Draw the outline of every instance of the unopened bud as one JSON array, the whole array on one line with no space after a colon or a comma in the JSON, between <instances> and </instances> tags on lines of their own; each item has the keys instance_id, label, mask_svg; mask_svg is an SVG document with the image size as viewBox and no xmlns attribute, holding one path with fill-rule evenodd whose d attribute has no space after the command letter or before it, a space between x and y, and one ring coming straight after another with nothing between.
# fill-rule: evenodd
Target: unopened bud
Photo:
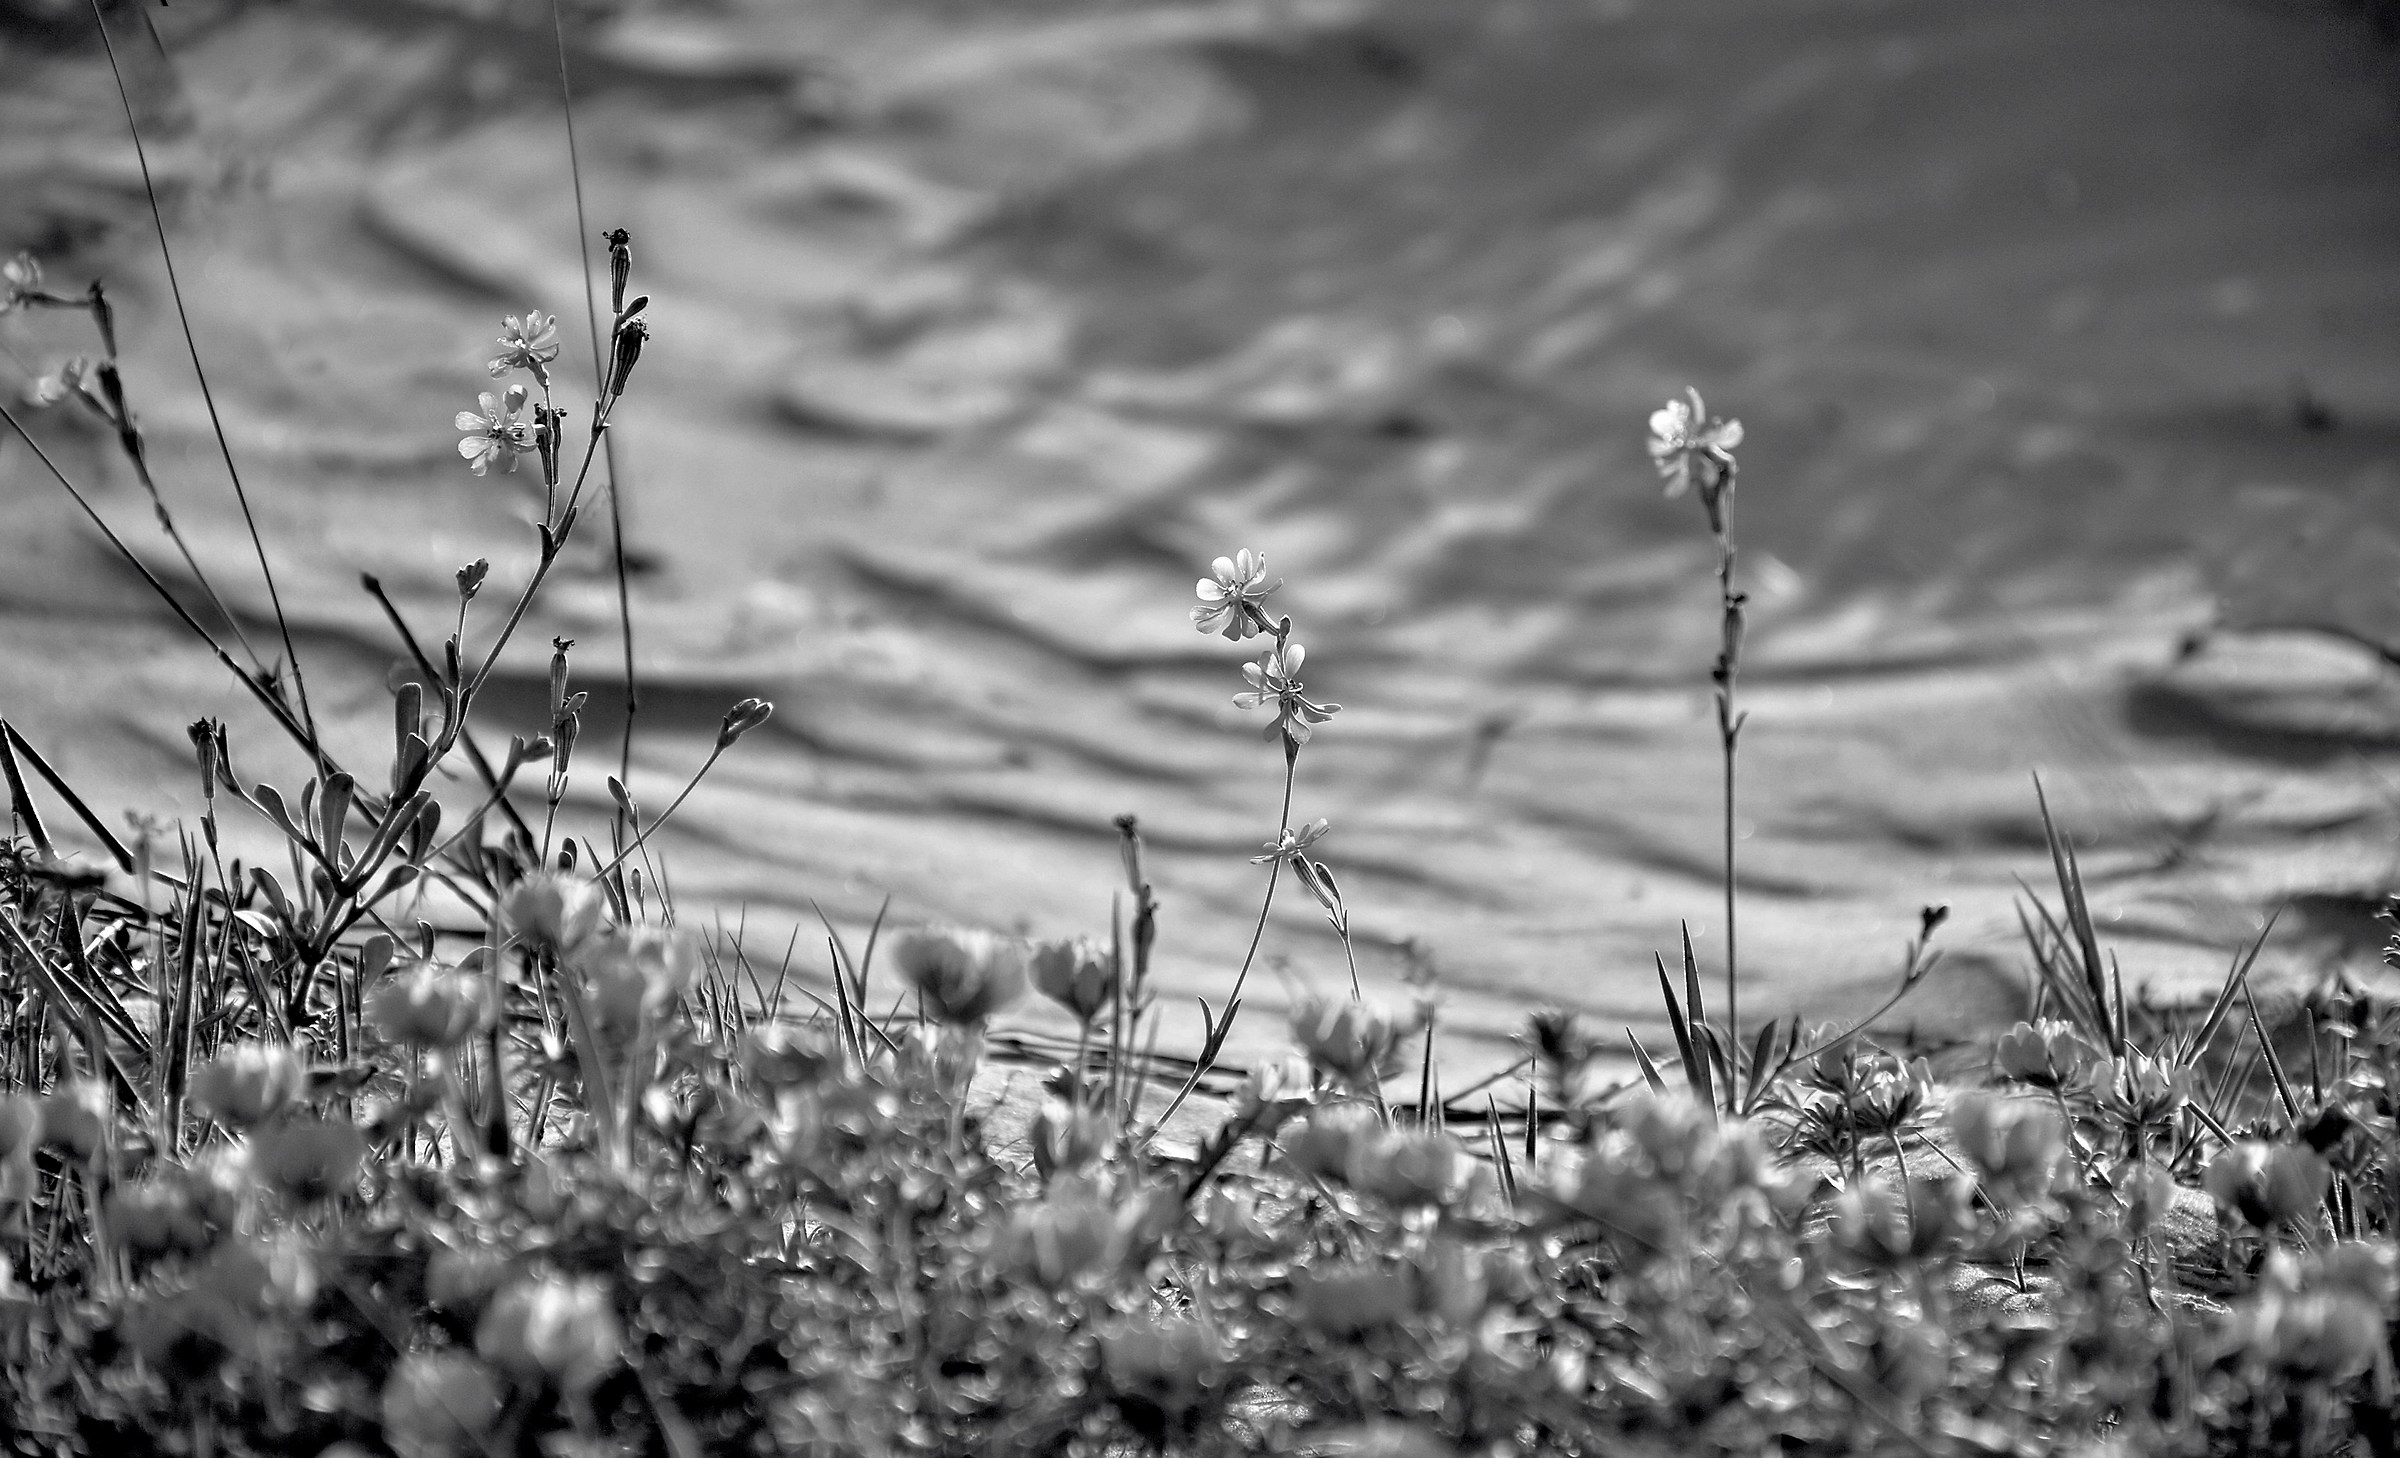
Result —
<instances>
[{"instance_id":1,"label":"unopened bud","mask_svg":"<svg viewBox=\"0 0 2400 1458\"><path fill-rule=\"evenodd\" d=\"M471 601L476 595L489 573L490 565L488 559L480 558L456 570L455 577L462 601Z\"/></svg>"},{"instance_id":2,"label":"unopened bud","mask_svg":"<svg viewBox=\"0 0 2400 1458\"><path fill-rule=\"evenodd\" d=\"M646 343L649 332L647 324L637 319L627 324L617 335L607 396L612 399L621 396Z\"/></svg>"},{"instance_id":3,"label":"unopened bud","mask_svg":"<svg viewBox=\"0 0 2400 1458\"><path fill-rule=\"evenodd\" d=\"M611 277L611 312L623 312L625 290L629 279L631 256L629 232L622 228L615 228L604 235L609 248Z\"/></svg>"},{"instance_id":4,"label":"unopened bud","mask_svg":"<svg viewBox=\"0 0 2400 1458\"><path fill-rule=\"evenodd\" d=\"M774 711L772 702L753 697L742 700L732 707L724 717L717 740L717 748L721 750L729 747L743 735L767 721Z\"/></svg>"},{"instance_id":5,"label":"unopened bud","mask_svg":"<svg viewBox=\"0 0 2400 1458\"><path fill-rule=\"evenodd\" d=\"M219 749L223 732L221 724L213 718L203 718L192 722L187 731L196 751L204 799L213 799L216 792Z\"/></svg>"}]
</instances>

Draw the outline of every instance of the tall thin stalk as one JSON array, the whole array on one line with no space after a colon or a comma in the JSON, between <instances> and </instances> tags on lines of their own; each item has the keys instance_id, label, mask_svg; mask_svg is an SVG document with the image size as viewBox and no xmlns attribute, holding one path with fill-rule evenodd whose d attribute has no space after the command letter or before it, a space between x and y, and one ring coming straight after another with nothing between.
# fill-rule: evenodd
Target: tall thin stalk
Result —
<instances>
[{"instance_id":1,"label":"tall thin stalk","mask_svg":"<svg viewBox=\"0 0 2400 1458\"><path fill-rule=\"evenodd\" d=\"M1746 597L1736 585L1737 553L1732 529L1737 465L1733 452L1744 436L1740 421L1709 418L1697 390L1687 390L1683 399L1670 401L1650 417L1649 451L1671 497L1695 487L1716 546L1721 620L1720 647L1712 672L1722 757L1726 1008L1726 1060L1730 1084L1738 1088L1742 1053L1738 1007L1736 844L1738 839L1736 807L1738 744L1745 717L1736 707L1736 689L1745 622Z\"/></svg>"},{"instance_id":2,"label":"tall thin stalk","mask_svg":"<svg viewBox=\"0 0 2400 1458\"><path fill-rule=\"evenodd\" d=\"M99 0L91 0L92 9L125 113L177 315L219 449L227 469L263 577L292 674L301 724L306 729L306 741L323 774L328 772L310 708L301 662L294 646L280 595L247 494L230 447L188 316L147 157L124 78Z\"/></svg>"}]
</instances>

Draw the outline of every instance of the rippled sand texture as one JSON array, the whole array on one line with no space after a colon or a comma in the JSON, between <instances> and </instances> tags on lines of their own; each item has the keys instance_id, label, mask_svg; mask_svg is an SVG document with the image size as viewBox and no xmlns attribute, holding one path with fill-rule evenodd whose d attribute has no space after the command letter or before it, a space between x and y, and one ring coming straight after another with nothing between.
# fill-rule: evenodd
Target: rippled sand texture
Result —
<instances>
[{"instance_id":1,"label":"rippled sand texture","mask_svg":"<svg viewBox=\"0 0 2400 1458\"><path fill-rule=\"evenodd\" d=\"M1295 816L1327 816L1371 983L1394 990L1412 937L1438 962L1459 1066L1495 1059L1530 1005L1562 1002L1655 1030L1653 958L1690 918L1705 964L1720 955L1709 555L1693 503L1663 501L1641 450L1646 412L1687 381L1749 424L1740 515L1754 609L1742 828L1746 1013L1871 1006L1926 901L1954 907L1944 970L1894 1021L1945 1030L2010 1017L2022 994L2016 878L2047 879L2030 777L2039 769L2083 848L2103 931L2132 983L2172 993L2213 978L2276 903L2298 900L2267 961L2281 978L2374 963L2369 901L2390 883L2399 779L2390 675L2369 650L2314 634L2207 629L2320 623L2399 640L2391 509L2400 497L2400 77L2344 12L2222 3L1336 3L1091 6L748 0L624 18L583 39L575 60L591 226L630 226L657 333L620 423L644 704L632 787L663 806L739 694L779 703L662 838L685 906L718 909L772 963L814 899L855 928L890 894L895 916L1101 932L1119 876L1112 815L1136 811L1151 838L1174 1040L1224 991L1254 916L1280 763L1231 702L1241 652L1188 627L1191 579L1221 551L1264 549L1309 650L1310 685L1346 708L1302 757ZM377 572L428 639L440 635L454 566L489 553L499 591L528 569L525 481L470 478L449 432L502 310L556 309L581 340L578 252L549 36L415 6L284 5L218 15L155 11L172 57L127 31L197 332L335 740L361 764L389 754L380 685L396 656L357 574ZM246 772L291 785L299 763L149 608L14 443L0 450L0 706L104 805L195 808L181 725L224 713ZM13 41L0 56L0 242L46 248L62 281L105 272L127 323L130 381L201 555L272 632L166 301L115 96L95 51ZM593 705L576 805L603 814L619 640L601 533L591 528L484 711L491 736L535 730L547 638L570 635ZM1306 901L1282 902L1238 1049L1256 1051L1295 988L1345 986L1337 945ZM146 508L90 432L51 417L64 458L147 544ZM57 315L8 321L0 373L87 345Z\"/></svg>"}]
</instances>

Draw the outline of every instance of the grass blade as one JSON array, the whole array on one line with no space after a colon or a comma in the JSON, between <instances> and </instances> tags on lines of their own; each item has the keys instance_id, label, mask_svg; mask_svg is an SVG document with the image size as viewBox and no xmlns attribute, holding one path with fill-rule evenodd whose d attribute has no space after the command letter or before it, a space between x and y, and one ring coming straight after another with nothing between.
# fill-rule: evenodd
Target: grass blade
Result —
<instances>
[{"instance_id":1,"label":"grass blade","mask_svg":"<svg viewBox=\"0 0 2400 1458\"><path fill-rule=\"evenodd\" d=\"M0 733L35 769L109 852L122 871L131 875L135 864L133 855L42 755L11 725L0 723ZM14 794L17 784L12 775L11 787Z\"/></svg>"},{"instance_id":2,"label":"grass blade","mask_svg":"<svg viewBox=\"0 0 2400 1458\"><path fill-rule=\"evenodd\" d=\"M1642 1074L1652 1093L1657 1096L1666 1096L1667 1088L1659 1070L1651 1056L1628 1026L1625 1031Z\"/></svg>"}]
</instances>

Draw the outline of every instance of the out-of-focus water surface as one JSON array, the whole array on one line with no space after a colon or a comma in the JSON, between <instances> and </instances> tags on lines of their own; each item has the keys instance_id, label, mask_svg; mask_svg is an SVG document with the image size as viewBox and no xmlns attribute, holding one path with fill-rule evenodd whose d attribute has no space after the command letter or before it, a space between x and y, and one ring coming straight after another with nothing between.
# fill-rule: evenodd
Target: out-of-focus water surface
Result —
<instances>
[{"instance_id":1,"label":"out-of-focus water surface","mask_svg":"<svg viewBox=\"0 0 2400 1458\"><path fill-rule=\"evenodd\" d=\"M1191 580L1220 552L1265 551L1321 692L1345 707L1300 759L1295 817L1325 817L1371 983L1393 990L1411 937L1440 969L1451 1058L1484 1063L1540 1002L1655 1029L1653 957L1689 918L1704 964L1720 956L1711 558L1694 503L1663 500L1642 449L1645 415L1687 382L1748 425L1739 514L1753 608L1742 804L1744 1011L1858 1011L1880 995L1925 902L1952 905L1948 961L1895 1021L1948 1030L2012 1017L2022 995L2017 880L2045 881L2034 771L2082 846L2102 931L2131 984L2177 993L2214 978L2275 905L2295 902L2266 961L2282 979L2376 964L2370 909L2393 875L2400 723L2387 666L2357 641L2400 643L2400 69L2342 9L2198 0L1211 1L1179 4L723 0L628 11L580 25L571 48L590 228L630 227L656 333L618 431L643 703L632 791L662 807L743 693L777 702L662 838L677 890L775 963L813 900L851 927L875 914L1102 933L1120 877L1113 815L1140 815L1164 907L1162 964L1180 1038L1193 995L1219 1000L1250 932L1280 788L1279 756L1231 701L1243 652L1188 625ZM117 17L195 329L334 743L362 765L387 757L392 639L358 575L375 572L429 642L446 631L454 567L494 559L472 638L530 566L529 479L470 477L453 444L502 312L565 314L570 383L588 370L555 50L539 6L209 5ZM195 812L183 724L223 714L244 773L292 785L301 762L152 607L13 440L0 449L0 709L104 807ZM0 41L0 247L33 246L66 287L105 275L169 502L262 643L273 631L165 289L118 100L99 50L67 28ZM616 597L595 515L484 709L490 735L536 731L548 639L565 635L593 702L572 809L601 819L616 740ZM1304 897L1280 904L1240 1047L1265 1047L1293 990L1347 986L1337 944ZM54 409L39 428L162 565L147 506L98 433ZM0 320L0 389L91 345L62 312Z\"/></svg>"}]
</instances>

